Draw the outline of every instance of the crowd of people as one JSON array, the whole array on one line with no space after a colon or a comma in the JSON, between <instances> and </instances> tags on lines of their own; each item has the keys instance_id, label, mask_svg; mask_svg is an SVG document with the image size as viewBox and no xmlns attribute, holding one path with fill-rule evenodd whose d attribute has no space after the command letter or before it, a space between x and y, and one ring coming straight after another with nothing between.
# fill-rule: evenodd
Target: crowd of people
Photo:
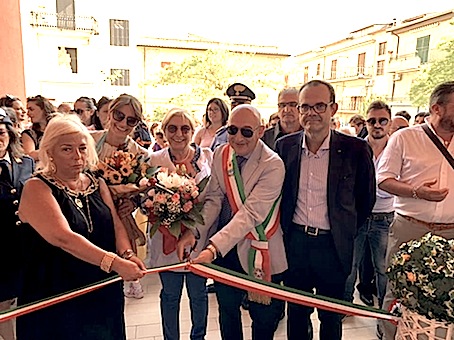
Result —
<instances>
[{"instance_id":1,"label":"crowd of people","mask_svg":"<svg viewBox=\"0 0 454 340\"><path fill-rule=\"evenodd\" d=\"M48 99L38 96L28 98L25 107L20 99L9 95L0 99L0 202L4 221L0 230L0 244L7 255L0 260L3 274L0 280L0 310L7 310L16 303L20 306L80 288L119 274L124 281L19 317L15 329L12 320L0 324L0 336L6 340L51 339L125 339L124 298L142 298L143 292L140 282L148 265L158 267L189 259L195 263L211 263L262 280L329 297L352 302L356 281L362 303L387 310L393 299L386 275L387 262L402 243L430 232L451 239L454 233L454 170L439 148L454 154L454 82L444 82L434 89L429 102L429 113L419 113L410 128L411 115L403 111L392 116L390 107L383 101L372 101L364 115L353 116L349 122L351 129L340 128L335 116L338 108L334 87L326 81L311 80L300 88L285 88L278 94L277 113L271 116L267 128L258 109L252 105L255 93L244 84L235 83L225 91L231 100L230 107L220 98L211 98L207 104L202 127L197 127L193 118L184 107L169 110L162 121L148 128L140 101L125 93L114 99L79 97L73 105L63 104L56 109ZM147 229L147 254L145 260L137 257L137 233L125 226L122 218L134 212L145 211L142 201L131 198L116 199L97 170L98 162L114 155L118 151L126 151L135 156L144 156L150 166L162 167L171 172L184 166L187 175L199 183L206 177L211 178L201 195L203 222L184 230L177 240L165 226L150 234L151 222ZM286 310L283 301L216 282L213 287L218 302L221 339L243 339L241 306L247 308L252 319L252 339L257 340L272 339L280 321L287 312L287 339L312 339L311 308L289 302ZM183 287L188 291L192 325L190 339L205 339L208 311L207 280L188 271L161 272L160 314L164 339L175 340L180 338L179 312ZM342 321L348 316L318 309L320 340L342 339ZM396 327L388 322L377 322L377 337L394 340Z\"/></svg>"}]
</instances>

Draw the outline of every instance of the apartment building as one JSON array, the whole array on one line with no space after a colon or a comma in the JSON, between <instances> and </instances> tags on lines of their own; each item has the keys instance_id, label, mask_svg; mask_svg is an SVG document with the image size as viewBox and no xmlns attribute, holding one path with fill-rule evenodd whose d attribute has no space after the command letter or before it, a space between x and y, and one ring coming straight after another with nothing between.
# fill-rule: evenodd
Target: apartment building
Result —
<instances>
[{"instance_id":1,"label":"apartment building","mask_svg":"<svg viewBox=\"0 0 454 340\"><path fill-rule=\"evenodd\" d=\"M382 99L389 103L394 113L401 110L407 110L413 115L423 108L412 107L408 94L413 81L418 75L421 68L440 57L437 48L439 44L454 37L454 28L453 24L454 11L446 11L441 13L425 14L407 19L399 23L395 22L371 25L352 32L345 38L320 47L319 49L305 52L294 57L294 70L290 82L301 84L312 79L323 79L332 83L336 91L339 108L338 113L344 123L354 114L364 114L368 104L375 99Z\"/></svg>"}]
</instances>

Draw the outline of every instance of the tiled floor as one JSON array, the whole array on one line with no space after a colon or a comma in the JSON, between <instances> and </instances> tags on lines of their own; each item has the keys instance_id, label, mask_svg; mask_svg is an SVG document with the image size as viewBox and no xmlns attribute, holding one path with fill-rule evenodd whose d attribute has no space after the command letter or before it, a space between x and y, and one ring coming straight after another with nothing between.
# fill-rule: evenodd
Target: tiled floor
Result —
<instances>
[{"instance_id":1,"label":"tiled floor","mask_svg":"<svg viewBox=\"0 0 454 340\"><path fill-rule=\"evenodd\" d=\"M159 300L160 283L158 276L152 274L142 279L142 283L145 293L145 298L138 300L126 298L126 316L127 336L128 340L132 339L149 340L163 340L161 326ZM371 340L376 339L375 332L375 320L367 318L353 317L348 317L343 324L343 338L347 340ZM218 317L217 304L216 299L214 294L209 294L209 312L207 333L206 340L220 340ZM181 340L189 339L189 334L191 325L189 307L187 295L184 292L181 304L180 321ZM245 339L251 339L251 334L250 327L251 321L247 312L243 311L243 326ZM275 340L281 340L286 339L286 319L284 318L281 322L275 336ZM319 324L315 312L312 317L314 326L314 340L318 339Z\"/></svg>"}]
</instances>

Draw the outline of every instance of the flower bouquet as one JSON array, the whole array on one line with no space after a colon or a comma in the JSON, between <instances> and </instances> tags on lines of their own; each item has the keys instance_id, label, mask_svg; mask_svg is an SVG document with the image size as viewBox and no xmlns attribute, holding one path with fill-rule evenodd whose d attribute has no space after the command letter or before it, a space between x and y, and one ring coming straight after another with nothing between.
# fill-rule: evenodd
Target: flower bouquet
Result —
<instances>
[{"instance_id":1,"label":"flower bouquet","mask_svg":"<svg viewBox=\"0 0 454 340\"><path fill-rule=\"evenodd\" d=\"M208 182L208 176L198 183L186 174L186 170L183 164L174 172L170 172L166 169L162 169L157 173L156 178L150 180L150 185L154 187L148 191L143 204L146 209L152 225L150 229L150 237L152 237L158 230L163 233L163 251L167 255L174 251L176 242L184 231L188 228L193 228L196 223L205 223L201 214L203 203L199 201L199 196Z\"/></svg>"},{"instance_id":2,"label":"flower bouquet","mask_svg":"<svg viewBox=\"0 0 454 340\"><path fill-rule=\"evenodd\" d=\"M132 200L137 197L143 191L147 189L148 180L154 176L159 168L148 166L147 159L144 155L135 155L129 152L120 150L115 152L112 156L98 163L98 174L103 177L111 192L116 207L118 208L122 203L124 199L128 199ZM136 251L136 245L142 246L147 242L144 234L138 227L131 213L120 218L125 226L134 251Z\"/></svg>"},{"instance_id":3,"label":"flower bouquet","mask_svg":"<svg viewBox=\"0 0 454 340\"><path fill-rule=\"evenodd\" d=\"M450 339L454 334L453 328L454 318L454 240L447 240L441 237L428 233L418 240L413 240L402 245L399 250L393 257L387 272L394 294L400 301L402 305L403 321L399 322L398 335L403 339L420 339L419 335L428 339Z\"/></svg>"}]
</instances>

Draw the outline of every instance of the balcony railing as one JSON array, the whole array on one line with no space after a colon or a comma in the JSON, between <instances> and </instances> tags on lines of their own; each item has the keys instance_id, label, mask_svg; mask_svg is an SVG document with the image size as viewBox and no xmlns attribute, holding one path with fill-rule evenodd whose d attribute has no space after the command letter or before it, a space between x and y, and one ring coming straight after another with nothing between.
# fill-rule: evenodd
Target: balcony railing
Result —
<instances>
[{"instance_id":1,"label":"balcony railing","mask_svg":"<svg viewBox=\"0 0 454 340\"><path fill-rule=\"evenodd\" d=\"M335 80L358 79L367 79L372 77L373 73L373 68L371 67L351 67L349 68L339 68L338 70L334 71L329 71L329 73L328 80L335 81Z\"/></svg>"},{"instance_id":2,"label":"balcony railing","mask_svg":"<svg viewBox=\"0 0 454 340\"><path fill-rule=\"evenodd\" d=\"M81 31L86 32L97 35L98 33L98 23L94 17L82 16L69 15L57 13L53 13L37 12L31 11L31 26L35 27L54 28L62 30Z\"/></svg>"},{"instance_id":3,"label":"balcony railing","mask_svg":"<svg viewBox=\"0 0 454 340\"><path fill-rule=\"evenodd\" d=\"M417 55L416 53L412 53L408 54L398 55L390 59L390 62L387 71L390 72L402 72L407 71L414 70L418 69L421 64L421 60Z\"/></svg>"}]
</instances>

